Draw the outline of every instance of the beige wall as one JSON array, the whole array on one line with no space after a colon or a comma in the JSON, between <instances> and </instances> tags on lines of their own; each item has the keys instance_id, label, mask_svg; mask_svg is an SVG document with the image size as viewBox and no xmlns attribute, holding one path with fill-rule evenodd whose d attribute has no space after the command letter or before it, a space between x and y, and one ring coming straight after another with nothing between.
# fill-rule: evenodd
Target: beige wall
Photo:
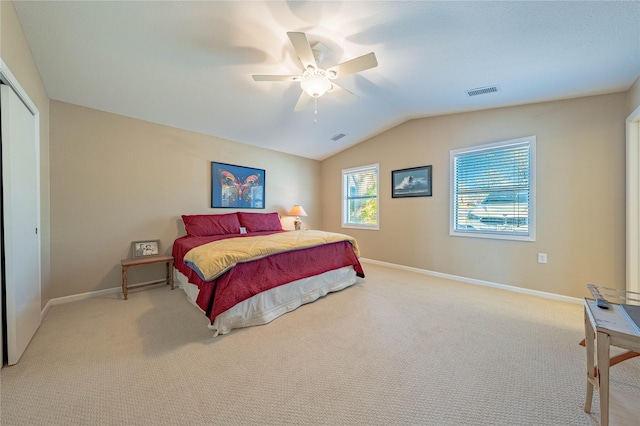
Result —
<instances>
[{"instance_id":1,"label":"beige wall","mask_svg":"<svg viewBox=\"0 0 640 426\"><path fill-rule=\"evenodd\" d=\"M39 112L40 138L40 183L41 229L42 277L42 307L52 297L53 291L50 274L50 201L49 178L49 99L25 38L20 24L11 1L0 1L0 56L10 71L35 105Z\"/></svg>"},{"instance_id":2,"label":"beige wall","mask_svg":"<svg viewBox=\"0 0 640 426\"><path fill-rule=\"evenodd\" d=\"M319 185L319 162L177 129L51 100L51 182L52 264L53 298L116 287L121 283L120 259L130 256L130 243L135 240L160 239L162 252L169 254L172 242L184 233L181 214L227 213L233 210L210 208L210 162L214 161L266 169L266 208L252 211L261 212L277 211L284 217L293 204L302 204L309 215L304 221L306 227L320 226ZM162 266L130 269L132 283L162 277ZM293 229L293 218L283 217L283 226Z\"/></svg>"},{"instance_id":3,"label":"beige wall","mask_svg":"<svg viewBox=\"0 0 640 426\"><path fill-rule=\"evenodd\" d=\"M209 162L213 160L267 169L267 211L278 211L282 216L293 203L301 203L310 215L305 219L305 226L350 233L358 237L364 257L477 279L579 297L585 294L585 283L594 282L620 287L624 284L624 118L640 104L640 78L627 93L412 120L322 162L317 162L58 102L50 104L11 1L0 1L0 56L39 109L41 138L41 197L43 284L42 305L52 298L119 286L120 280L119 259L130 255L130 240L159 238L166 253L173 239L182 233L179 215L227 211L209 209ZM532 243L452 237L448 236L449 158L450 149L533 134L538 136L538 239ZM378 162L381 166L381 231L340 229L340 169ZM434 197L414 199L390 199L390 170L426 164L434 165ZM132 275L141 281L160 272L152 268ZM536 252L548 252L550 262L544 266L536 263ZM51 107L51 153L48 145ZM284 218L285 227L292 227L291 218Z\"/></svg>"},{"instance_id":4,"label":"beige wall","mask_svg":"<svg viewBox=\"0 0 640 426\"><path fill-rule=\"evenodd\" d=\"M625 288L625 141L626 93L606 95L412 120L323 161L321 165L323 220L323 229L350 233L358 239L363 257L468 278L577 297L586 295L586 283ZM449 236L449 150L513 138L537 135L537 242L522 242ZM340 190L341 169L374 163L380 163L380 231L341 229ZM391 170L433 164L433 197L391 199ZM537 264L538 252L548 253L548 264Z\"/></svg>"}]
</instances>

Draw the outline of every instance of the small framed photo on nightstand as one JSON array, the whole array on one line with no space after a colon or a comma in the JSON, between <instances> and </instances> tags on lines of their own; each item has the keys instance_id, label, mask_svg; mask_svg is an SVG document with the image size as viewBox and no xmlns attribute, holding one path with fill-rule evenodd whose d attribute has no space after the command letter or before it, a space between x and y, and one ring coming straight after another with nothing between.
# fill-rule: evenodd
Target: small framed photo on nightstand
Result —
<instances>
[{"instance_id":1,"label":"small framed photo on nightstand","mask_svg":"<svg viewBox=\"0 0 640 426\"><path fill-rule=\"evenodd\" d=\"M133 257L136 258L159 255L160 244L160 240L147 240L145 241L136 241L132 242L132 249Z\"/></svg>"}]
</instances>

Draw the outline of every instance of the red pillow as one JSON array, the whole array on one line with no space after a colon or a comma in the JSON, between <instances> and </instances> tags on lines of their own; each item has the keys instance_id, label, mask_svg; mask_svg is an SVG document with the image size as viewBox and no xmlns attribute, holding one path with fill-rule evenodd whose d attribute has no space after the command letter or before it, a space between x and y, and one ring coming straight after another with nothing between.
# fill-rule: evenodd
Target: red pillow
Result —
<instances>
[{"instance_id":1,"label":"red pillow","mask_svg":"<svg viewBox=\"0 0 640 426\"><path fill-rule=\"evenodd\" d=\"M241 226L236 213L230 213L228 214L194 215L182 215L183 220L187 234L191 236L205 236L231 234L239 234Z\"/></svg>"},{"instance_id":2,"label":"red pillow","mask_svg":"<svg viewBox=\"0 0 640 426\"><path fill-rule=\"evenodd\" d=\"M237 213L240 223L240 225L246 228L248 232L273 231L282 231L282 226L277 212L269 213L259 213L239 212Z\"/></svg>"}]
</instances>

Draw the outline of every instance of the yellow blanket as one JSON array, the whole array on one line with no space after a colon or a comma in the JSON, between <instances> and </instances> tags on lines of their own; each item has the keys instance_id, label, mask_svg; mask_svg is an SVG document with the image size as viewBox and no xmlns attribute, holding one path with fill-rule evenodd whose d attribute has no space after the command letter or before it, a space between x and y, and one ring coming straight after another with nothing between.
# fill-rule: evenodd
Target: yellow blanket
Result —
<instances>
[{"instance_id":1,"label":"yellow blanket","mask_svg":"<svg viewBox=\"0 0 640 426\"><path fill-rule=\"evenodd\" d=\"M356 241L353 237L343 234L312 230L303 230L279 233L263 236L243 237L233 238L216 241L191 249L184 257L184 261L199 274L202 279L206 281L212 280L233 267L238 263L254 260L274 254L306 248L342 241L349 241L353 247L355 253L359 258L359 249Z\"/></svg>"}]
</instances>

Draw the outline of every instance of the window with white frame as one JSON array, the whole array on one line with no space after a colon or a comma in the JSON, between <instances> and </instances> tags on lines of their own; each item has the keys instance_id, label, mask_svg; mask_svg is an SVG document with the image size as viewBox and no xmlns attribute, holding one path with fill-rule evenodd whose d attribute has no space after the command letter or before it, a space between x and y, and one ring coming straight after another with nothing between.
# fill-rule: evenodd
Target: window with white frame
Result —
<instances>
[{"instance_id":1,"label":"window with white frame","mask_svg":"<svg viewBox=\"0 0 640 426\"><path fill-rule=\"evenodd\" d=\"M450 235L535 241L535 152L536 136L523 138L450 151L451 180L451 200Z\"/></svg>"},{"instance_id":2,"label":"window with white frame","mask_svg":"<svg viewBox=\"0 0 640 426\"><path fill-rule=\"evenodd\" d=\"M375 164L342 170L342 196L343 200L342 207L342 227L352 228L375 229L379 229L378 212L378 193L379 181L378 176L379 164Z\"/></svg>"}]
</instances>

